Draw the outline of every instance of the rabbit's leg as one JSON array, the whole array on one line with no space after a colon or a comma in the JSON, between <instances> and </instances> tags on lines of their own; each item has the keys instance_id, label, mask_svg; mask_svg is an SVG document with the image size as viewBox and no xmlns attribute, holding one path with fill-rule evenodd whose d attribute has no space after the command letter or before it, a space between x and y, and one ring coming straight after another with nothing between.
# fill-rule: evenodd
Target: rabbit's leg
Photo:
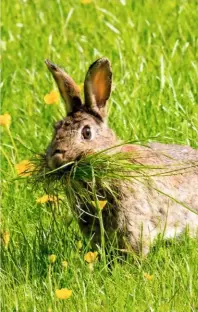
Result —
<instances>
[{"instance_id":1,"label":"rabbit's leg","mask_svg":"<svg viewBox=\"0 0 198 312\"><path fill-rule=\"evenodd\" d=\"M128 242L131 247L137 254L145 256L147 255L150 249L150 248L153 244L154 240L158 234L157 230L153 228L150 222L145 222L143 225L143 223L138 226L136 223L136 225L129 222L127 228L126 236Z\"/></svg>"}]
</instances>

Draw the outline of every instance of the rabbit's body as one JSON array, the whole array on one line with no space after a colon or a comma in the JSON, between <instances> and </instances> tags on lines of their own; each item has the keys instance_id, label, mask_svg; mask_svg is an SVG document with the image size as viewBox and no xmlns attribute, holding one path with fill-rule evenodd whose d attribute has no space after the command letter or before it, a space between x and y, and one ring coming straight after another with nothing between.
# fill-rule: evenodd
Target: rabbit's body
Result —
<instances>
[{"instance_id":1,"label":"rabbit's body","mask_svg":"<svg viewBox=\"0 0 198 312\"><path fill-rule=\"evenodd\" d=\"M196 162L198 162L198 152L189 147L185 147L177 145L169 145L154 143L147 150L137 147L141 156L137 161L146 165L159 165L162 169L156 170L156 176L151 175L155 175L155 169L149 172L151 176L147 179L141 178L125 186L124 183L121 187L120 216L119 224L121 228L126 229L126 234L131 246L139 252L142 248L145 254L150 244L159 233L163 233L165 238L170 238L183 232L187 225L191 234L195 234L198 227L198 167ZM197 168L192 165L193 161Z\"/></svg>"},{"instance_id":2,"label":"rabbit's body","mask_svg":"<svg viewBox=\"0 0 198 312\"><path fill-rule=\"evenodd\" d=\"M113 185L118 195L118 201L111 197L106 198L111 205L111 210L105 207L102 213L105 232L112 240L116 231L120 248L125 248L126 242L137 252L143 251L145 254L149 249L149 245L159 233L164 233L164 237L172 237L181 233L188 226L191 234L195 234L198 224L198 151L186 146L152 143L146 147L137 145L128 145L117 147L116 152L122 151L129 154L130 161L157 168L147 170L145 175L130 180L117 182ZM65 101L68 105L69 115L64 119L56 124L54 137L47 151L47 156L49 167L55 169L64 163L78 159L83 155L103 150L116 145L119 141L113 132L107 125L105 118L105 106L111 90L111 69L108 60L100 59L90 67L85 80L85 105L81 101L78 88L70 77L56 66L47 61L47 65L54 77ZM93 207L86 208L79 200L76 204L80 227L88 235L93 234L93 241L100 241L100 232L99 221Z\"/></svg>"}]
</instances>

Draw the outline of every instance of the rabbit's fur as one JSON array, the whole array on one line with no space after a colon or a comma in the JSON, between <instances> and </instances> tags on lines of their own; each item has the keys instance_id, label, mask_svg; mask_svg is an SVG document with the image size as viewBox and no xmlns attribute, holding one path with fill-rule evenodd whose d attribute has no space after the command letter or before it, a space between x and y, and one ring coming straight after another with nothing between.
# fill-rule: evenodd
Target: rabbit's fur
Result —
<instances>
[{"instance_id":1,"label":"rabbit's fur","mask_svg":"<svg viewBox=\"0 0 198 312\"><path fill-rule=\"evenodd\" d=\"M125 248L126 242L137 252L147 253L152 242L159 233L163 233L165 237L173 237L181 233L188 226L190 233L195 234L198 224L198 187L198 151L186 146L154 143L147 146L129 145L117 147L115 151L131 152L137 155L134 161L146 165L158 165L162 167L161 173L168 172L170 174L157 174L150 178L119 182L117 186L119 201L113 201L114 207L110 212L105 206L102 213L105 230L109 236L117 231L118 237L118 243L121 248ZM110 63L106 58L101 58L92 64L87 73L84 84L85 104L81 101L79 89L73 80L61 69L47 60L46 63L58 85L61 95L65 101L67 112L66 118L56 123L54 136L46 154L49 167L53 169L58 167L65 163L78 159L83 155L100 151L121 143L113 131L108 127L106 119L106 103L111 93L111 79L112 75ZM99 225L97 220L85 211L79 220L79 224L84 232L90 235L92 230L95 235L95 241L99 240ZM178 167L180 171L176 175ZM112 201L112 197L107 200Z\"/></svg>"}]
</instances>

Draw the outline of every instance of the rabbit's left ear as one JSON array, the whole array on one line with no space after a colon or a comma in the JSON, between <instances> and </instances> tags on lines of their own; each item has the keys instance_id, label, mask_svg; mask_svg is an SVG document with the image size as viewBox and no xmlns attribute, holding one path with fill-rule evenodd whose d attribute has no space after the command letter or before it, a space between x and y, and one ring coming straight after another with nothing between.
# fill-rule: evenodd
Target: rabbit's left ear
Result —
<instances>
[{"instance_id":1,"label":"rabbit's left ear","mask_svg":"<svg viewBox=\"0 0 198 312\"><path fill-rule=\"evenodd\" d=\"M48 68L52 74L57 84L62 97L63 98L65 102L66 110L67 114L75 110L79 110L77 109L82 106L81 98L80 97L80 90L78 86L68 74L67 74L60 68L56 65L52 64L49 60L46 60L45 62Z\"/></svg>"},{"instance_id":2,"label":"rabbit's left ear","mask_svg":"<svg viewBox=\"0 0 198 312\"><path fill-rule=\"evenodd\" d=\"M96 61L90 66L86 76L85 79L84 87L85 101L85 105L98 112L101 116L101 117L105 117L105 106L111 92L112 79L112 75L111 66L109 60L106 58L101 58Z\"/></svg>"}]
</instances>

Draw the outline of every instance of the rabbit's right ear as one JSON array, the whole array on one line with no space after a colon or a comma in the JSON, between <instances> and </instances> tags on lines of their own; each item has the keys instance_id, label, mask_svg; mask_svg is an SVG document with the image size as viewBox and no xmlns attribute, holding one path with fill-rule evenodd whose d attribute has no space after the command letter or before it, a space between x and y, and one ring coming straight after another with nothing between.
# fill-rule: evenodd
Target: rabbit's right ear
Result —
<instances>
[{"instance_id":1,"label":"rabbit's right ear","mask_svg":"<svg viewBox=\"0 0 198 312\"><path fill-rule=\"evenodd\" d=\"M48 68L52 74L56 82L62 97L64 99L66 106L66 110L67 114L77 109L82 106L82 104L80 96L80 89L70 76L66 74L63 70L56 65L52 64L49 60L45 60L45 62Z\"/></svg>"},{"instance_id":2,"label":"rabbit's right ear","mask_svg":"<svg viewBox=\"0 0 198 312\"><path fill-rule=\"evenodd\" d=\"M111 66L109 60L106 58L101 58L96 61L90 66L86 76L85 79L84 87L85 99L85 105L87 106L101 115L101 117L105 117L106 113L106 108L105 110L106 103L110 95L111 91L112 79L112 75Z\"/></svg>"}]
</instances>

